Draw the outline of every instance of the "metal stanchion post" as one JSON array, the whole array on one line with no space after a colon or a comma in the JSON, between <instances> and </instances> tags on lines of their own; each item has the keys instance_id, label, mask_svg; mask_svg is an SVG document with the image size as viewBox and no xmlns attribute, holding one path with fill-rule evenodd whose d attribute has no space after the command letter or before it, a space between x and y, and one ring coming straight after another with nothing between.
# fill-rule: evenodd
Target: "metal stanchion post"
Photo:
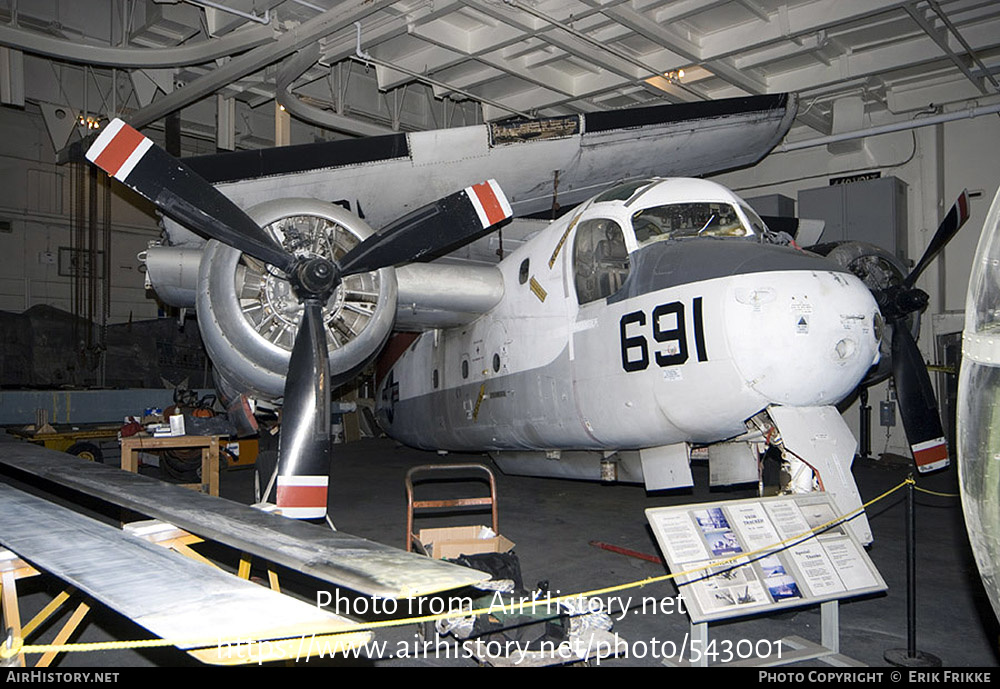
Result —
<instances>
[{"instance_id":1,"label":"metal stanchion post","mask_svg":"<svg viewBox=\"0 0 1000 689\"><path fill-rule=\"evenodd\" d=\"M934 655L917 650L916 645L916 552L915 503L914 497L915 485L912 481L907 487L906 510L907 608L907 649L889 649L884 654L884 659L893 665L907 667L941 667L942 661Z\"/></svg>"}]
</instances>

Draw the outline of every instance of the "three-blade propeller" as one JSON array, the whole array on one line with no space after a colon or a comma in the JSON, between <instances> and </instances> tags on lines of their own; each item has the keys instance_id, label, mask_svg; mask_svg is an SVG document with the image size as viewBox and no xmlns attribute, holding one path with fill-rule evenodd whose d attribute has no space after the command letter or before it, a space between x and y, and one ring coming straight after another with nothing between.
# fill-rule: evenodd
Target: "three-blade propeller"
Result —
<instances>
[{"instance_id":1,"label":"three-blade propeller","mask_svg":"<svg viewBox=\"0 0 1000 689\"><path fill-rule=\"evenodd\" d=\"M949 463L948 451L933 389L924 360L905 321L911 313L922 310L928 303L928 294L913 286L920 275L969 218L969 196L964 190L940 225L919 262L900 284L892 286L875 294L880 310L892 328L891 356L892 370L903 427L919 472L927 472L946 467Z\"/></svg>"},{"instance_id":2,"label":"three-blade propeller","mask_svg":"<svg viewBox=\"0 0 1000 689\"><path fill-rule=\"evenodd\" d=\"M221 192L123 121L114 119L85 154L89 160L156 205L165 214L188 227L276 267L285 274L304 310L293 346L284 391L283 418L278 457L277 503L284 515L299 518L320 518L326 515L330 452L330 371L323 308L345 276L372 271L410 261L433 258L476 239L509 220L512 214L509 203L493 179L467 188L415 210L369 237L337 260L311 255L296 255L285 249Z\"/></svg>"}]
</instances>

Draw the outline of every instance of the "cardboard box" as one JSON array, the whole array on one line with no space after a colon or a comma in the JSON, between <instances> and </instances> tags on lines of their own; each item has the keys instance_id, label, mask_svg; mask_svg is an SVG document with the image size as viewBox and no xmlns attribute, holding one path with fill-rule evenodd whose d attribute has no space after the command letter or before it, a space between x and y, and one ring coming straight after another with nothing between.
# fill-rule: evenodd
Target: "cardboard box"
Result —
<instances>
[{"instance_id":1,"label":"cardboard box","mask_svg":"<svg viewBox=\"0 0 1000 689\"><path fill-rule=\"evenodd\" d=\"M476 525L467 526L421 529L417 535L426 552L436 559L452 559L462 555L468 555L493 552L508 552L514 547L514 543L501 535L489 537L482 537L484 532L491 532L487 527Z\"/></svg>"}]
</instances>

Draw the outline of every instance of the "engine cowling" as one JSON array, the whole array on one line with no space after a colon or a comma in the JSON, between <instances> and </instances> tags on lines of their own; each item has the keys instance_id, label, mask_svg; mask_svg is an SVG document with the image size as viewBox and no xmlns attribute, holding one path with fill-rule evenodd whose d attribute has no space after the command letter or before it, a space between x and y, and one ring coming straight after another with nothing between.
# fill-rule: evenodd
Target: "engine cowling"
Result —
<instances>
[{"instance_id":1,"label":"engine cowling","mask_svg":"<svg viewBox=\"0 0 1000 689\"><path fill-rule=\"evenodd\" d=\"M198 281L197 318L206 349L214 364L221 393L227 394L238 392L273 400L283 396L286 371L303 309L282 272L214 239L206 244L201 262ZM324 308L333 389L349 380L378 353L392 329L398 299L394 268L345 277ZM335 260L373 233L367 223L340 206L310 199L281 199L257 205L247 213L276 240L297 255L322 255Z\"/></svg>"}]
</instances>

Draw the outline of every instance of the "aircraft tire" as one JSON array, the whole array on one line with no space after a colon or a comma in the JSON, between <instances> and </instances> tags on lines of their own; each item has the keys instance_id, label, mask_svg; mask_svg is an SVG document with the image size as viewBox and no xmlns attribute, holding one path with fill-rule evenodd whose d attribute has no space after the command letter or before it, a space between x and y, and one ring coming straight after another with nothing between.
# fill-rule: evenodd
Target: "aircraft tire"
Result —
<instances>
[{"instance_id":1,"label":"aircraft tire","mask_svg":"<svg viewBox=\"0 0 1000 689\"><path fill-rule=\"evenodd\" d=\"M162 476L172 481L186 483L196 483L201 481L201 453L199 449L189 453L182 450L168 450L161 453L159 464Z\"/></svg>"}]
</instances>

